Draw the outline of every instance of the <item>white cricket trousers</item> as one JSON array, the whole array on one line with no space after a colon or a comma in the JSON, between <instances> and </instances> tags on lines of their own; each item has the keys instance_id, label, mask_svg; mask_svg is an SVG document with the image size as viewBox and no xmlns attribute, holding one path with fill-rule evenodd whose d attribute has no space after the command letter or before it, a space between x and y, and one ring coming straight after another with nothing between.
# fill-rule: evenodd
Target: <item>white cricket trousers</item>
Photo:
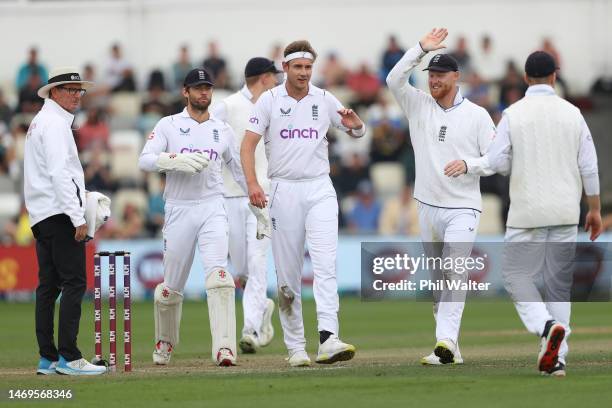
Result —
<instances>
[{"instance_id":1,"label":"white cricket trousers","mask_svg":"<svg viewBox=\"0 0 612 408\"><path fill-rule=\"evenodd\" d=\"M197 243L199 249L205 274L202 280L203 285L210 272L218 268L227 270L228 240L228 225L223 196L203 200L166 200L165 209L165 221L163 229L164 249L164 284L171 289L182 293L191 269Z\"/></svg>"},{"instance_id":2,"label":"white cricket trousers","mask_svg":"<svg viewBox=\"0 0 612 408\"><path fill-rule=\"evenodd\" d=\"M266 306L267 274L267 254L270 244L270 239L265 237L261 240L256 239L257 223L256 218L248 207L249 197L227 197L225 201L229 224L229 257L237 278L241 277L246 278L246 285L244 289L242 301L244 316L243 335L255 332L260 333L263 322L263 317Z\"/></svg>"},{"instance_id":3,"label":"white cricket trousers","mask_svg":"<svg viewBox=\"0 0 612 408\"><path fill-rule=\"evenodd\" d=\"M270 213L272 224L272 246L277 276L279 312L286 346L290 353L299 350L305 350L305 342L301 298L301 280L304 258L304 244L307 243L314 275L313 289L315 298L318 324L318 331L328 331L338 335L338 316L339 304L336 275L336 259L338 236L338 207L336 193L328 175L319 178L299 181L273 180L271 184Z\"/></svg>"},{"instance_id":4,"label":"white cricket trousers","mask_svg":"<svg viewBox=\"0 0 612 408\"><path fill-rule=\"evenodd\" d=\"M577 225L527 229L507 228L505 236L505 245L503 267L503 274L505 285L514 302L516 310L528 331L541 337L547 320L554 320L563 325L565 329L565 337L559 350L559 361L565 364L568 351L567 340L571 331L570 326L571 303L570 299L577 234ZM544 300L538 288L537 283L542 283Z\"/></svg>"},{"instance_id":5,"label":"white cricket trousers","mask_svg":"<svg viewBox=\"0 0 612 408\"><path fill-rule=\"evenodd\" d=\"M470 256L479 225L480 212L472 209L452 209L436 207L418 202L418 209L421 237L427 257L458 258L465 258ZM434 303L433 310L436 323L436 337L437 341L449 339L457 344L466 295L465 291L451 290L445 287L442 291L434 291ZM450 280L468 281L468 272L458 273L451 270L431 269L430 276L433 281Z\"/></svg>"}]
</instances>

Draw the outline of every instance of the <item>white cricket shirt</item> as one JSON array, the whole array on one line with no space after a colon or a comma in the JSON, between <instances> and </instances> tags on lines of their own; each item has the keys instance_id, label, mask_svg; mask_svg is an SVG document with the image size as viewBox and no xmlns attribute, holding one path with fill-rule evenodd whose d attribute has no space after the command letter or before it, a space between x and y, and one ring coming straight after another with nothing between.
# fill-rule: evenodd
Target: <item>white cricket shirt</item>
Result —
<instances>
[{"instance_id":1,"label":"white cricket shirt","mask_svg":"<svg viewBox=\"0 0 612 408\"><path fill-rule=\"evenodd\" d=\"M416 176L414 191L414 198L427 205L445 208L467 208L481 211L482 207L479 180L479 176L471 174L463 175L456 178L451 178L444 175L444 167L448 163L459 158L478 158L485 154L489 145L495 134L495 127L487 111L483 108L462 97L458 90L453 106L448 109L441 107L432 96L411 86L408 81L410 73L420 62L425 54L418 43L406 52L387 77L387 84L407 117L409 123L410 135L415 154Z\"/></svg>"},{"instance_id":2,"label":"white cricket shirt","mask_svg":"<svg viewBox=\"0 0 612 408\"><path fill-rule=\"evenodd\" d=\"M248 130L263 136L266 155L268 159L268 178L293 180L311 179L329 174L330 169L328 157L328 147L327 132L330 126L334 126L346 132L348 129L341 124L341 115L336 111L343 109L343 105L330 93L311 84L307 95L298 102L288 94L284 83L262 94L256 103L253 115L249 120Z\"/></svg>"},{"instance_id":3,"label":"white cricket shirt","mask_svg":"<svg viewBox=\"0 0 612 408\"><path fill-rule=\"evenodd\" d=\"M200 173L193 175L177 171L167 171L164 199L179 200L199 200L223 195L223 181L222 168L227 165L237 181L246 190L246 185L234 139L233 130L224 122L211 115L208 121L200 123L191 118L186 108L180 113L162 118L157 124L147 140L139 159L139 167L146 171L157 171L156 163L161 152L174 153L203 152L210 161L207 168Z\"/></svg>"}]
</instances>

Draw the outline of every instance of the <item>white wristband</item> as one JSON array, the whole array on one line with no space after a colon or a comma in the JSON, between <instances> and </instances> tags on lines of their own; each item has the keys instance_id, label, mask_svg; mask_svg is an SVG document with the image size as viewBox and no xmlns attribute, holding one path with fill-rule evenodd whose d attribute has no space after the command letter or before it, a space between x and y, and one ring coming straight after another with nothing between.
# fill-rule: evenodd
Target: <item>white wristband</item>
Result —
<instances>
[{"instance_id":1,"label":"white wristband","mask_svg":"<svg viewBox=\"0 0 612 408\"><path fill-rule=\"evenodd\" d=\"M362 127L358 129L351 129L351 133L353 136L354 137L359 138L365 135L366 129L365 122Z\"/></svg>"}]
</instances>

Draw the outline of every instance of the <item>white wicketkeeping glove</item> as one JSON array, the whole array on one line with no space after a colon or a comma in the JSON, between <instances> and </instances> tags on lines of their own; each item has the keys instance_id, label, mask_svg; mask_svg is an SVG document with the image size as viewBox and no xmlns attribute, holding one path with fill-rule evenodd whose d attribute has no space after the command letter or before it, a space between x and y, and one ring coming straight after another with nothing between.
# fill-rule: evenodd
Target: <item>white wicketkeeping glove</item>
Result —
<instances>
[{"instance_id":1,"label":"white wicketkeeping glove","mask_svg":"<svg viewBox=\"0 0 612 408\"><path fill-rule=\"evenodd\" d=\"M108 219L111 213L110 209L111 201L107 196L97 192L86 192L86 205L85 218L87 223L88 229L87 235L85 240L87 241L93 239L95 233Z\"/></svg>"},{"instance_id":2,"label":"white wicketkeeping glove","mask_svg":"<svg viewBox=\"0 0 612 408\"><path fill-rule=\"evenodd\" d=\"M256 239L260 240L267 236L269 238L271 238L271 233L272 227L270 219L269 212L267 206L261 209L249 203L248 205L250 210L255 216L257 220L257 228Z\"/></svg>"},{"instance_id":3,"label":"white wicketkeeping glove","mask_svg":"<svg viewBox=\"0 0 612 408\"><path fill-rule=\"evenodd\" d=\"M159 157L156 163L157 167L160 172L173 171L178 171L190 174L199 173L208 166L209 159L199 152L193 153L170 153L162 152Z\"/></svg>"}]
</instances>

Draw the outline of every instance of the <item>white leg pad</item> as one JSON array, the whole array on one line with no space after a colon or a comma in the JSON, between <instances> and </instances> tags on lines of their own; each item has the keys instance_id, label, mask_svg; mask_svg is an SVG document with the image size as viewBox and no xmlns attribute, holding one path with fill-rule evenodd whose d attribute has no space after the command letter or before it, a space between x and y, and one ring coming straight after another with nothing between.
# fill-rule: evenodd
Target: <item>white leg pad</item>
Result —
<instances>
[{"instance_id":1,"label":"white leg pad","mask_svg":"<svg viewBox=\"0 0 612 408\"><path fill-rule=\"evenodd\" d=\"M175 347L179 342L179 331L182 312L182 307L183 297L182 293L173 290L167 287L163 283L157 285L154 294L155 341L156 343L161 340L170 343Z\"/></svg>"},{"instance_id":2,"label":"white leg pad","mask_svg":"<svg viewBox=\"0 0 612 408\"><path fill-rule=\"evenodd\" d=\"M222 348L226 348L230 350L235 358L237 356L236 347L236 327L235 304L235 285L232 275L224 269L215 269L206 277L206 287L210 324L212 339L212 360L217 363L217 353Z\"/></svg>"}]
</instances>

